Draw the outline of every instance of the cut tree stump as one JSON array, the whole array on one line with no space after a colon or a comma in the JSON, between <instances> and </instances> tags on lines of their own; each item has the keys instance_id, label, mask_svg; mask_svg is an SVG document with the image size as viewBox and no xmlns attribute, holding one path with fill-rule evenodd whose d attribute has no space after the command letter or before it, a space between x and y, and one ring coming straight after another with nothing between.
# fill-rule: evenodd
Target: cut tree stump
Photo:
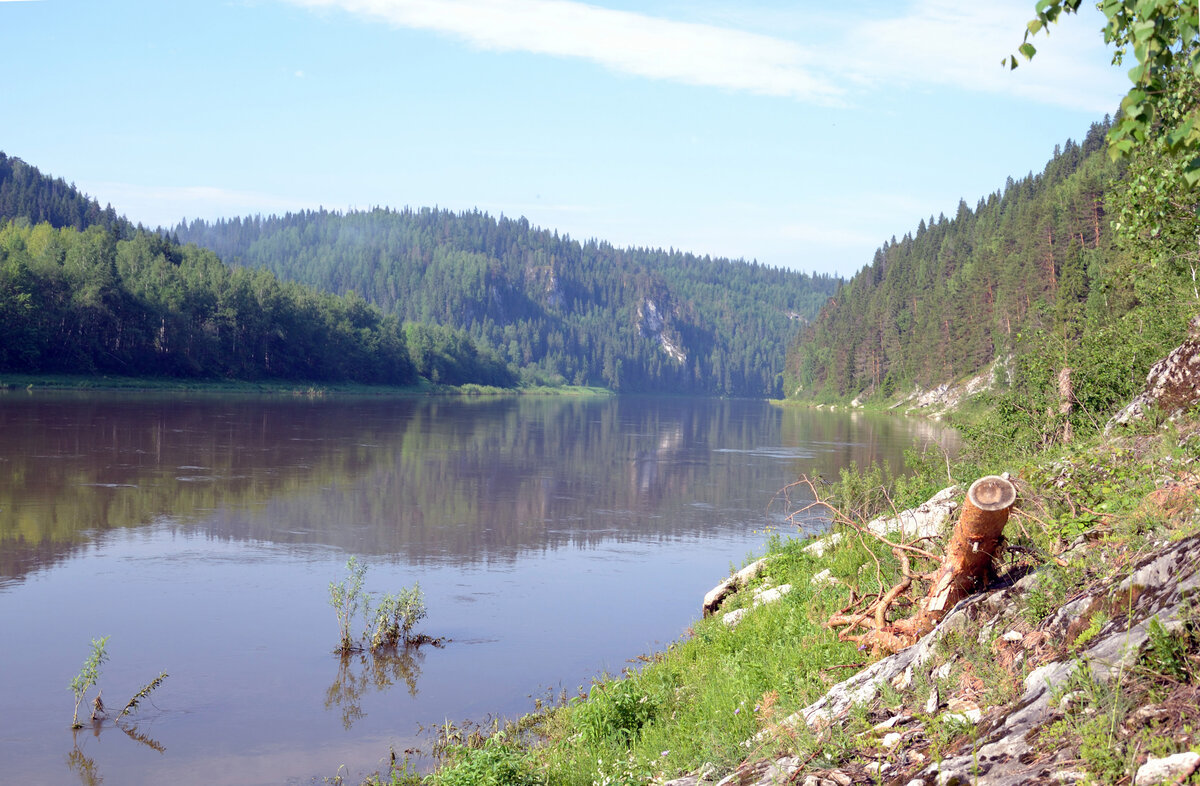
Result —
<instances>
[{"instance_id":1,"label":"cut tree stump","mask_svg":"<svg viewBox=\"0 0 1200 786\"><path fill-rule=\"evenodd\" d=\"M955 527L940 568L936 574L929 594L921 603L920 611L913 617L896 623L895 627L903 637L914 641L932 630L947 612L965 597L986 587L993 574L993 562L1010 510L1016 499L1016 487L1002 476L986 476L975 481L968 490L961 516Z\"/></svg>"}]
</instances>

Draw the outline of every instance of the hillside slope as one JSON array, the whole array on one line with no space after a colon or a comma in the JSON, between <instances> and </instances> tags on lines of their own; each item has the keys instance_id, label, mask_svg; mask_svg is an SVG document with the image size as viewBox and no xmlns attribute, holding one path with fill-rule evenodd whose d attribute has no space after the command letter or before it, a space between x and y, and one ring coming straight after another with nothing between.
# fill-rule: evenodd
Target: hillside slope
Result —
<instances>
[{"instance_id":1,"label":"hillside slope","mask_svg":"<svg viewBox=\"0 0 1200 786\"><path fill-rule=\"evenodd\" d=\"M353 291L402 320L438 324L462 330L531 377L553 382L602 385L621 391L683 392L764 397L781 395L784 353L799 325L814 316L839 281L750 263L658 250L622 250L598 241L581 242L532 226L525 220L431 209L397 211L380 209L341 214L322 210L177 226L179 238L211 248L233 263L269 269L281 277L342 294Z\"/></svg>"},{"instance_id":2,"label":"hillside slope","mask_svg":"<svg viewBox=\"0 0 1200 786\"><path fill-rule=\"evenodd\" d=\"M0 154L0 371L23 373L110 374L186 378L411 384L418 378L400 324L358 298L327 295L293 283L283 282L267 272L228 267L213 253L132 224L64 182L19 159ZM503 365L477 358L468 381L511 382L511 375Z\"/></svg>"},{"instance_id":3,"label":"hillside slope","mask_svg":"<svg viewBox=\"0 0 1200 786\"><path fill-rule=\"evenodd\" d=\"M1063 342L1077 339L1085 320L1099 320L1122 306L1112 298L1111 269L1116 253L1105 194L1122 172L1103 149L1107 122L1092 125L1082 145L1068 140L1039 174L1008 180L1004 188L981 199L973 211L962 201L954 217L922 220L915 231L882 245L872 261L840 289L813 324L791 347L788 358L789 396L830 400L858 396L888 398L917 386L927 388L978 372L998 357L1025 350L1036 330L1054 332ZM1133 378L1145 370L1129 370Z\"/></svg>"}]
</instances>

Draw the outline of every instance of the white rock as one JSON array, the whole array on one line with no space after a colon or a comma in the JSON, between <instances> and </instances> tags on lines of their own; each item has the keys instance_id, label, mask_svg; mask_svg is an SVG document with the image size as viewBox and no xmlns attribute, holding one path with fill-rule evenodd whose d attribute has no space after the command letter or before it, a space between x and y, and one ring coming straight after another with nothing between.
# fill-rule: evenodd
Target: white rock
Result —
<instances>
[{"instance_id":1,"label":"white rock","mask_svg":"<svg viewBox=\"0 0 1200 786\"><path fill-rule=\"evenodd\" d=\"M810 581L811 585L818 587L827 587L837 585L837 579L833 578L832 574L830 569L826 568L813 576Z\"/></svg>"},{"instance_id":2,"label":"white rock","mask_svg":"<svg viewBox=\"0 0 1200 786\"><path fill-rule=\"evenodd\" d=\"M893 748L900 744L904 735L898 732L893 732L884 736L882 740L882 745L887 748Z\"/></svg>"},{"instance_id":3,"label":"white rock","mask_svg":"<svg viewBox=\"0 0 1200 786\"><path fill-rule=\"evenodd\" d=\"M1011 630L1002 635L1001 638L1006 641L1013 642L1021 641L1024 637L1021 633L1015 630Z\"/></svg>"},{"instance_id":4,"label":"white rock","mask_svg":"<svg viewBox=\"0 0 1200 786\"><path fill-rule=\"evenodd\" d=\"M811 543L802 549L805 552L819 558L825 556L826 552L838 544L842 539L841 533L833 533Z\"/></svg>"},{"instance_id":5,"label":"white rock","mask_svg":"<svg viewBox=\"0 0 1200 786\"><path fill-rule=\"evenodd\" d=\"M792 589L792 585L786 584L775 588L771 588L760 592L755 592L754 606L776 602L789 593Z\"/></svg>"},{"instance_id":6,"label":"white rock","mask_svg":"<svg viewBox=\"0 0 1200 786\"><path fill-rule=\"evenodd\" d=\"M932 689L924 707L925 713L928 715L932 715L936 712L939 705L939 697L937 689Z\"/></svg>"},{"instance_id":7,"label":"white rock","mask_svg":"<svg viewBox=\"0 0 1200 786\"><path fill-rule=\"evenodd\" d=\"M706 594L702 604L703 612L706 616L715 612L725 598L742 588L752 579L758 576L764 569L767 563L767 558L761 558L738 571L715 587Z\"/></svg>"},{"instance_id":8,"label":"white rock","mask_svg":"<svg viewBox=\"0 0 1200 786\"><path fill-rule=\"evenodd\" d=\"M1150 759L1137 770L1134 782L1135 786L1153 786L1164 783L1177 783L1182 781L1195 771L1200 764L1200 754L1188 751L1159 759Z\"/></svg>"},{"instance_id":9,"label":"white rock","mask_svg":"<svg viewBox=\"0 0 1200 786\"><path fill-rule=\"evenodd\" d=\"M956 722L966 724L977 724L981 719L983 714L981 710L977 709L973 709L958 713L946 713L941 716L942 720L948 722Z\"/></svg>"},{"instance_id":10,"label":"white rock","mask_svg":"<svg viewBox=\"0 0 1200 786\"><path fill-rule=\"evenodd\" d=\"M911 719L911 715L900 714L893 717L874 726L872 730L881 731L889 729L899 724L906 722Z\"/></svg>"},{"instance_id":11,"label":"white rock","mask_svg":"<svg viewBox=\"0 0 1200 786\"><path fill-rule=\"evenodd\" d=\"M905 510L892 517L881 517L868 523L867 528L876 534L886 536L897 532L905 539L933 537L940 535L953 510L952 499L959 491L958 486L952 486L940 491L924 503L916 508Z\"/></svg>"},{"instance_id":12,"label":"white rock","mask_svg":"<svg viewBox=\"0 0 1200 786\"><path fill-rule=\"evenodd\" d=\"M731 628L735 627L743 618L748 613L748 609L744 608L740 608L729 612L722 616L722 622L727 626Z\"/></svg>"}]
</instances>

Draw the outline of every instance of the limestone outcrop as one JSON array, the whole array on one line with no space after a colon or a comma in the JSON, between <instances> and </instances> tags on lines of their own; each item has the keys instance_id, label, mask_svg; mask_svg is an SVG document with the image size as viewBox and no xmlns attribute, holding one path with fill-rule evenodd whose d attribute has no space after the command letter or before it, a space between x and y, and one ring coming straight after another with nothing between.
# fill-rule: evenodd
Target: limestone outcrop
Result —
<instances>
[{"instance_id":1,"label":"limestone outcrop","mask_svg":"<svg viewBox=\"0 0 1200 786\"><path fill-rule=\"evenodd\" d=\"M1189 322L1189 333L1186 341L1153 366L1147 376L1145 390L1107 422L1105 431L1143 419L1151 408L1157 409L1160 414L1169 420L1177 417L1185 410L1200 402L1200 316L1196 316Z\"/></svg>"}]
</instances>

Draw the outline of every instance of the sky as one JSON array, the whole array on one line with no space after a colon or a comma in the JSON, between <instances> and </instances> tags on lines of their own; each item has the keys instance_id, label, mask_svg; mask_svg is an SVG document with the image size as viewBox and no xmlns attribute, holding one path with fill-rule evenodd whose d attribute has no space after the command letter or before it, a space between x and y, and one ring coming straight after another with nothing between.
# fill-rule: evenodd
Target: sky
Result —
<instances>
[{"instance_id":1,"label":"sky","mask_svg":"<svg viewBox=\"0 0 1200 786\"><path fill-rule=\"evenodd\" d=\"M861 0L845 3L750 0L225 0L0 0L0 151L20 158L147 226L173 226L180 221L296 211L436 207L518 217L581 240L680 250L820 273L851 274L871 261L875 248L940 213L947 214L1046 164L1057 144L1083 138L1092 123L1115 111L1130 82L1104 45L1098 11L1068 18L1035 40L1039 55L1012 72L999 63L1019 46L1034 0Z\"/></svg>"}]
</instances>

